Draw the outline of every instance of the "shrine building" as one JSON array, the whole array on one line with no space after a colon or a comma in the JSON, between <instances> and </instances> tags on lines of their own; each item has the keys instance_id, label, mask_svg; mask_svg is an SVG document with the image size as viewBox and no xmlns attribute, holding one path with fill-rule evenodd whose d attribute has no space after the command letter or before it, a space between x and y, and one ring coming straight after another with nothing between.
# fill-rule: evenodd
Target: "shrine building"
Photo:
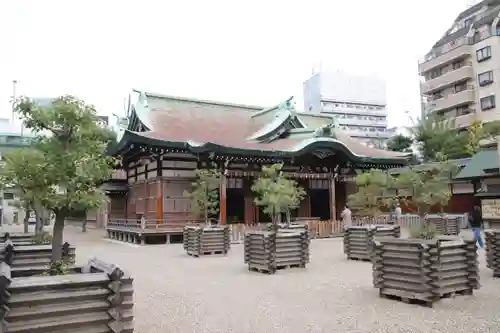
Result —
<instances>
[{"instance_id":1,"label":"shrine building","mask_svg":"<svg viewBox=\"0 0 500 333\"><path fill-rule=\"evenodd\" d=\"M220 224L237 223L252 224L271 221L254 202L254 195L250 189L264 164L283 163L285 174L299 183L307 193L300 205L292 214L296 217L315 217L323 220L338 219L348 195L355 192L354 178L358 174L370 168L388 169L407 165L407 154L381 150L369 147L349 136L336 126L335 121L330 115L296 111L291 99L269 108L168 96L135 90L136 101L129 103L127 121L117 128L117 144L109 148L109 153L121 160L123 177L112 179L104 185L111 200L108 210L109 220L121 219L138 221L142 216L150 223L179 227L199 219L191 213L191 200L185 196L195 178L195 169L206 168L216 165L221 172L220 205Z\"/></svg>"}]
</instances>

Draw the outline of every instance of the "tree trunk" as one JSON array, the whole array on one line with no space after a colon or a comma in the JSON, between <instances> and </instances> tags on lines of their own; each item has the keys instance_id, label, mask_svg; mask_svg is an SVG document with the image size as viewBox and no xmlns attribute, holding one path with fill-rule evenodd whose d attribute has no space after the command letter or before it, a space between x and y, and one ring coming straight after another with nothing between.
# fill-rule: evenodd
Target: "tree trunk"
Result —
<instances>
[{"instance_id":1,"label":"tree trunk","mask_svg":"<svg viewBox=\"0 0 500 333\"><path fill-rule=\"evenodd\" d=\"M29 219L31 211L32 210L26 209L25 212L25 216L23 221L24 229L24 233L28 233L29 231Z\"/></svg>"},{"instance_id":2,"label":"tree trunk","mask_svg":"<svg viewBox=\"0 0 500 333\"><path fill-rule=\"evenodd\" d=\"M82 227L81 231L85 233L87 230L87 213L86 211L82 219Z\"/></svg>"},{"instance_id":3,"label":"tree trunk","mask_svg":"<svg viewBox=\"0 0 500 333\"><path fill-rule=\"evenodd\" d=\"M63 237L64 225L66 216L67 215L57 211L56 215L53 229L52 246L52 262L54 263L60 261L62 257L62 249Z\"/></svg>"},{"instance_id":4,"label":"tree trunk","mask_svg":"<svg viewBox=\"0 0 500 333\"><path fill-rule=\"evenodd\" d=\"M286 208L286 212L285 210L286 216L286 221L287 225L290 225L291 221L291 213L289 208Z\"/></svg>"},{"instance_id":5,"label":"tree trunk","mask_svg":"<svg viewBox=\"0 0 500 333\"><path fill-rule=\"evenodd\" d=\"M35 226L35 233L38 234L42 232L43 230L43 223L40 210L39 208L35 210L35 217L36 221Z\"/></svg>"}]
</instances>

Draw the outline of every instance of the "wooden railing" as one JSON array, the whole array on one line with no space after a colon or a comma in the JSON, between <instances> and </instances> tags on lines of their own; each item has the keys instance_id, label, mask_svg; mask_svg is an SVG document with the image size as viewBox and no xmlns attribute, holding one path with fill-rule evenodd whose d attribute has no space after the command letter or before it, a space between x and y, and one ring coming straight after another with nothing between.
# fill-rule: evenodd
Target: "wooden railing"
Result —
<instances>
[{"instance_id":1,"label":"wooden railing","mask_svg":"<svg viewBox=\"0 0 500 333\"><path fill-rule=\"evenodd\" d=\"M310 218L301 218L296 222L307 224L311 238L327 238L340 236L343 234L344 226L343 222L338 220L321 220ZM352 224L353 225L380 224L387 224L391 223L399 225L403 228L410 229L420 226L422 222L420 216L415 214L404 214L397 218L393 218L387 214L376 217L354 218ZM261 223L259 224L250 225L240 224L231 224L231 239L233 243L239 243L243 242L245 232L249 230L265 230L268 224L266 223ZM467 214L447 214L448 217L458 217L461 221L461 228L467 228L468 219ZM433 215L429 215L431 218Z\"/></svg>"},{"instance_id":2,"label":"wooden railing","mask_svg":"<svg viewBox=\"0 0 500 333\"><path fill-rule=\"evenodd\" d=\"M181 231L185 225L202 224L205 222L201 220L185 219L173 219L163 220L143 219L142 221L134 219L110 219L107 225L107 229L112 230L124 230L140 232L149 232L169 230L167 231ZM343 224L341 221L325 220L320 220L312 218L300 218L296 222L307 224L312 238L324 238L337 236L343 234ZM409 229L417 227L421 224L421 219L419 215L413 214L402 214L397 220L395 216L387 214L376 217L353 218L353 225L376 224L384 224L393 223L399 225L403 228ZM242 242L246 230L264 230L268 223L260 223L251 225L239 224L231 224L231 235L233 242ZM461 228L466 228L468 224L468 214L447 214L448 217L456 217L460 219ZM428 214L429 217L437 216L437 214Z\"/></svg>"},{"instance_id":3,"label":"wooden railing","mask_svg":"<svg viewBox=\"0 0 500 333\"><path fill-rule=\"evenodd\" d=\"M143 219L144 220L130 219L111 219L108 221L107 228L109 230L117 230L142 232L165 231L165 230L172 231L179 231L183 229L185 225L199 224L205 223L201 220L189 219L181 219L177 220L173 219L165 220Z\"/></svg>"}]
</instances>

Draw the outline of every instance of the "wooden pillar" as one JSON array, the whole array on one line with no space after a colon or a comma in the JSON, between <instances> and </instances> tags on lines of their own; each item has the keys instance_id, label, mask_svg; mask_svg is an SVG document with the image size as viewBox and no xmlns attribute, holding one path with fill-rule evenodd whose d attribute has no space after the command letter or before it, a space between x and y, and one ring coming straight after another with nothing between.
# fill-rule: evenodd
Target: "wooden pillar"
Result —
<instances>
[{"instance_id":1,"label":"wooden pillar","mask_svg":"<svg viewBox=\"0 0 500 333\"><path fill-rule=\"evenodd\" d=\"M220 217L219 215L220 224L224 225L227 224L227 190L226 192L227 186L227 177L224 172L223 172L221 176L220 187Z\"/></svg>"},{"instance_id":2,"label":"wooden pillar","mask_svg":"<svg viewBox=\"0 0 500 333\"><path fill-rule=\"evenodd\" d=\"M312 217L311 214L311 202L310 189L308 189L307 192L306 201L307 199L307 217Z\"/></svg>"},{"instance_id":3,"label":"wooden pillar","mask_svg":"<svg viewBox=\"0 0 500 333\"><path fill-rule=\"evenodd\" d=\"M163 201L164 191L164 186L162 176L162 158L160 154L158 154L156 158L157 177L156 180L156 216L157 224L164 219L163 218L164 213L163 209L164 199Z\"/></svg>"},{"instance_id":4,"label":"wooden pillar","mask_svg":"<svg viewBox=\"0 0 500 333\"><path fill-rule=\"evenodd\" d=\"M247 180L249 179L243 179L244 199L244 221L245 225L251 225L255 223L255 210L253 193L251 190L251 183Z\"/></svg>"},{"instance_id":5,"label":"wooden pillar","mask_svg":"<svg viewBox=\"0 0 500 333\"><path fill-rule=\"evenodd\" d=\"M335 221L336 219L336 206L335 187L335 179L332 177L333 178L329 179L330 184L329 189L330 197L329 195L330 201L330 217L332 221Z\"/></svg>"},{"instance_id":6,"label":"wooden pillar","mask_svg":"<svg viewBox=\"0 0 500 333\"><path fill-rule=\"evenodd\" d=\"M162 222L163 218L163 182L161 178L158 178L156 182L156 223L159 224Z\"/></svg>"},{"instance_id":7,"label":"wooden pillar","mask_svg":"<svg viewBox=\"0 0 500 333\"><path fill-rule=\"evenodd\" d=\"M309 187L308 180L303 180L299 182L299 183L305 191L305 195L301 202L300 201L298 212L298 217L311 217L310 214L310 196L309 191L310 193Z\"/></svg>"}]
</instances>

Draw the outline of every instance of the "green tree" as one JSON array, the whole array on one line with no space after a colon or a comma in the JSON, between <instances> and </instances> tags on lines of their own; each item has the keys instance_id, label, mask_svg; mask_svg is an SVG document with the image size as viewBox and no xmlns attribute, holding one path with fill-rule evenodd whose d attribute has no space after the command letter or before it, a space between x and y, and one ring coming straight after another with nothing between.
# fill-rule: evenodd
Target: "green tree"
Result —
<instances>
[{"instance_id":1,"label":"green tree","mask_svg":"<svg viewBox=\"0 0 500 333\"><path fill-rule=\"evenodd\" d=\"M438 205L443 208L447 205L451 197L450 180L456 171L456 167L446 162L438 162L430 165L430 167L424 171L417 171L410 169L399 174L394 183L394 187L398 190L398 194L407 193L407 197L403 199L407 204L410 204L416 208L418 214L422 216L428 213L433 206Z\"/></svg>"},{"instance_id":2,"label":"green tree","mask_svg":"<svg viewBox=\"0 0 500 333\"><path fill-rule=\"evenodd\" d=\"M413 143L413 139L410 137L399 134L390 138L387 142L387 149L391 151L402 152L407 153L411 153L412 151L411 147Z\"/></svg>"},{"instance_id":3,"label":"green tree","mask_svg":"<svg viewBox=\"0 0 500 333\"><path fill-rule=\"evenodd\" d=\"M197 216L203 216L206 224L210 215L216 215L219 211L219 199L220 177L220 172L215 169L198 169L196 172L196 181L192 183L192 192L187 192L187 196L191 198L192 202L192 207L193 213Z\"/></svg>"},{"instance_id":4,"label":"green tree","mask_svg":"<svg viewBox=\"0 0 500 333\"><path fill-rule=\"evenodd\" d=\"M467 129L467 137L466 150L470 157L475 154L481 150L481 142L484 140L490 140L494 138L500 134L500 121L496 121L485 123L478 120L474 120L471 125Z\"/></svg>"},{"instance_id":5,"label":"green tree","mask_svg":"<svg viewBox=\"0 0 500 333\"><path fill-rule=\"evenodd\" d=\"M393 188L394 179L386 172L378 169L371 169L370 171L362 173L356 177L357 192L348 196L348 206L361 216L371 216L376 217L380 215L383 208L391 207L396 201L395 194L396 194Z\"/></svg>"},{"instance_id":6,"label":"green tree","mask_svg":"<svg viewBox=\"0 0 500 333\"><path fill-rule=\"evenodd\" d=\"M283 164L274 164L269 166L263 166L260 177L254 181L251 190L257 194L255 201L256 204L264 207L264 212L270 216L275 227L281 220L281 212L286 213L287 223L290 223L290 210L294 208L298 207L305 195L304 189L298 185L296 181L286 178L282 172Z\"/></svg>"},{"instance_id":7,"label":"green tree","mask_svg":"<svg viewBox=\"0 0 500 333\"><path fill-rule=\"evenodd\" d=\"M43 181L44 174L43 169L35 169L30 175L25 172L35 164L43 164L44 156L37 150L29 148L21 148L7 152L4 156L5 162L0 171L0 177L4 186L14 189L19 197L19 200L14 203L15 207L25 210L24 227L24 232L28 233L28 222L31 211L35 209L36 203L35 191L42 186L44 186ZM42 230L37 222L36 233Z\"/></svg>"},{"instance_id":8,"label":"green tree","mask_svg":"<svg viewBox=\"0 0 500 333\"><path fill-rule=\"evenodd\" d=\"M459 133L458 134L451 121L435 115L428 115L420 120L412 130L415 141L418 145L419 152L424 162L429 162L436 161L439 154L446 156L447 159L456 159L470 156L466 149L468 137L466 132Z\"/></svg>"},{"instance_id":9,"label":"green tree","mask_svg":"<svg viewBox=\"0 0 500 333\"><path fill-rule=\"evenodd\" d=\"M26 127L36 134L36 138L32 146L30 161L22 170L17 168L15 172L6 173L8 182L16 185L16 180L23 180L32 185L30 194L34 200L55 214L52 244L52 264L60 263L65 219L72 210L86 210L99 207L105 202L106 196L99 188L100 184L109 178L116 163L115 159L105 155L105 150L111 137L108 130L98 125L99 121L94 107L68 95L54 100L52 104L46 107L42 107L34 103L28 98L20 98L16 103L16 111L24 119ZM8 169L11 162L7 158L6 163Z\"/></svg>"},{"instance_id":10,"label":"green tree","mask_svg":"<svg viewBox=\"0 0 500 333\"><path fill-rule=\"evenodd\" d=\"M467 138L466 149L467 153L471 156L477 153L480 149L480 142L485 133L481 122L477 121L475 121L468 127L467 132Z\"/></svg>"}]
</instances>

